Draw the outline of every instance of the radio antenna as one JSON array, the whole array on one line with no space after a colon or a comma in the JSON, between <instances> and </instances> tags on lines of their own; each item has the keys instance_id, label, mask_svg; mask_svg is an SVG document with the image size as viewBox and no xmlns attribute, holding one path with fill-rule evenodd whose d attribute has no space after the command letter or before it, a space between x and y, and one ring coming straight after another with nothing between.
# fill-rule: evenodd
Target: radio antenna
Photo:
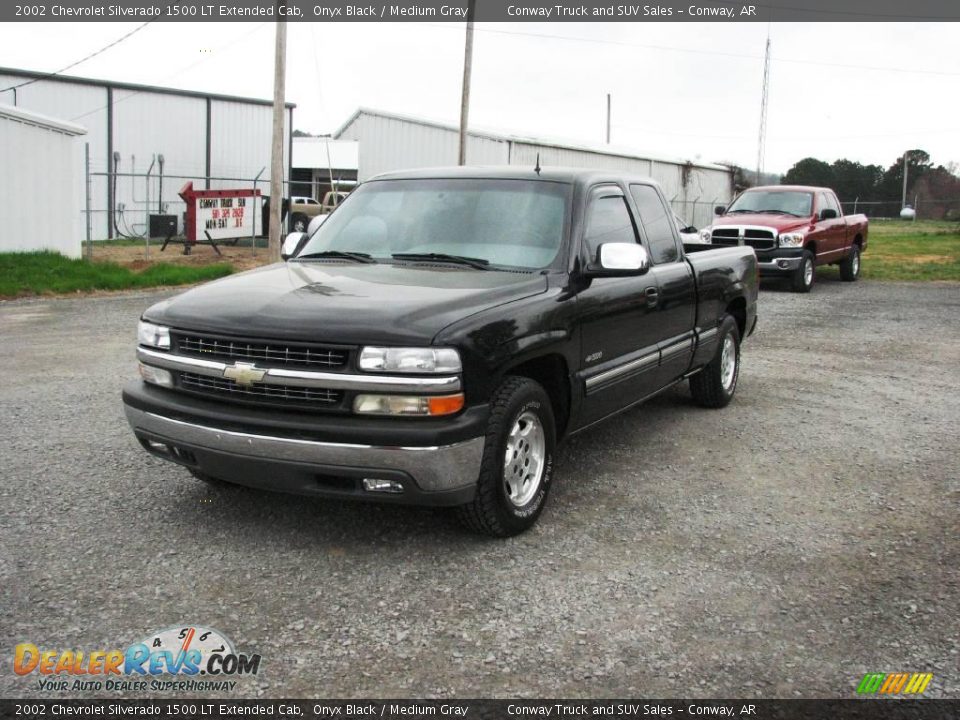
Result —
<instances>
[{"instance_id":1,"label":"radio antenna","mask_svg":"<svg viewBox=\"0 0 960 720\"><path fill-rule=\"evenodd\" d=\"M536 164L534 170L537 174L539 176L541 172L540 158L540 154L539 152L537 153Z\"/></svg>"}]
</instances>

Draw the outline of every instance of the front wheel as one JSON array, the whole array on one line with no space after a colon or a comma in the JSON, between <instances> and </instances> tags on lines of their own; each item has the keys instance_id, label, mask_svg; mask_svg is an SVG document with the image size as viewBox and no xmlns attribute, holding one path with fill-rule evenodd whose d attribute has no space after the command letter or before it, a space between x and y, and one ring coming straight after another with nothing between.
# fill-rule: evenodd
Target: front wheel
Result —
<instances>
[{"instance_id":1,"label":"front wheel","mask_svg":"<svg viewBox=\"0 0 960 720\"><path fill-rule=\"evenodd\" d=\"M802 254L801 262L794 274L792 278L792 288L794 292L807 293L811 290L815 282L815 263L813 253L806 249Z\"/></svg>"},{"instance_id":2,"label":"front wheel","mask_svg":"<svg viewBox=\"0 0 960 720\"><path fill-rule=\"evenodd\" d=\"M301 214L295 214L291 220L291 232L306 232L309 224L307 217Z\"/></svg>"},{"instance_id":3,"label":"front wheel","mask_svg":"<svg viewBox=\"0 0 960 720\"><path fill-rule=\"evenodd\" d=\"M703 407L712 408L720 408L729 404L735 393L739 374L740 360L740 340L739 329L734 319L727 314L722 320L720 325L717 351L712 361L698 373L690 378L690 390L695 401Z\"/></svg>"},{"instance_id":4,"label":"front wheel","mask_svg":"<svg viewBox=\"0 0 960 720\"><path fill-rule=\"evenodd\" d=\"M544 508L550 487L556 442L555 422L550 399L540 384L529 378L514 376L506 379L494 393L476 493L472 502L457 508L460 521L474 531L501 538L515 535L533 526Z\"/></svg>"},{"instance_id":5,"label":"front wheel","mask_svg":"<svg viewBox=\"0 0 960 720\"><path fill-rule=\"evenodd\" d=\"M840 276L843 281L851 282L856 281L859 275L861 262L859 246L853 245L849 254L840 264Z\"/></svg>"}]
</instances>

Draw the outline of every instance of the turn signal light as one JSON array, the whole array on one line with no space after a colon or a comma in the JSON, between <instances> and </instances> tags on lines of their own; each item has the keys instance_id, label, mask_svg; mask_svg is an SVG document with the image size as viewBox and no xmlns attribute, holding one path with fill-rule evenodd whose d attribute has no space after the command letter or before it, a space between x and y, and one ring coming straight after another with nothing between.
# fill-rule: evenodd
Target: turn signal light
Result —
<instances>
[{"instance_id":1,"label":"turn signal light","mask_svg":"<svg viewBox=\"0 0 960 720\"><path fill-rule=\"evenodd\" d=\"M393 415L404 416L440 416L453 414L460 411L464 407L465 401L463 393L453 395L437 396L372 395L368 394L358 395L354 401L354 411L359 414Z\"/></svg>"}]
</instances>

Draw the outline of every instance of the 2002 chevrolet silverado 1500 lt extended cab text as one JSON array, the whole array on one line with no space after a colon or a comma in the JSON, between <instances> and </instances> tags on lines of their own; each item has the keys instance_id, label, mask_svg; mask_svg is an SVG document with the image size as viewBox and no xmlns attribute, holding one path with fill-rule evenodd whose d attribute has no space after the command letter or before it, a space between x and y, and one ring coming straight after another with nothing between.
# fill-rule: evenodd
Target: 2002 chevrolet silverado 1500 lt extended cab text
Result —
<instances>
[{"instance_id":1,"label":"2002 chevrolet silverado 1500 lt extended cab text","mask_svg":"<svg viewBox=\"0 0 960 720\"><path fill-rule=\"evenodd\" d=\"M749 245L756 251L761 277L784 277L790 279L794 292L810 292L815 281L815 267L839 263L841 278L846 281L855 281L859 275L861 256L867 245L868 219L862 214L845 216L834 192L830 188L782 185L751 188L743 192L726 208L716 207L717 218L712 226L702 231L702 240L717 245Z\"/></svg>"},{"instance_id":2,"label":"2002 chevrolet silverado 1500 lt extended cab text","mask_svg":"<svg viewBox=\"0 0 960 720\"><path fill-rule=\"evenodd\" d=\"M138 350L142 380L129 383L123 394L127 417L140 443L149 452L182 465L199 477L295 493L458 507L461 518L477 531L504 537L531 527L543 508L551 484L556 442L689 377L693 397L706 407L726 406L736 390L741 342L755 327L758 274L753 249L692 245L687 256L664 196L652 180L587 170L453 169L386 174L361 185L311 237L291 235L283 245L289 260L205 285L154 305L141 317Z\"/></svg>"}]
</instances>

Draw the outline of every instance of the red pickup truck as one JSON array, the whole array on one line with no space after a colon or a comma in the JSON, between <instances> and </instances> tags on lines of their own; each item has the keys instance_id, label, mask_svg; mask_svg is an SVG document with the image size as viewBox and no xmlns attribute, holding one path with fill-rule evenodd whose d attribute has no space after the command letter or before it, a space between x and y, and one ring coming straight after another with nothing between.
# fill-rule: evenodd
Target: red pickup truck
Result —
<instances>
[{"instance_id":1,"label":"red pickup truck","mask_svg":"<svg viewBox=\"0 0 960 720\"><path fill-rule=\"evenodd\" d=\"M718 206L715 210L717 217L713 225L701 231L701 240L717 245L747 245L753 247L757 256L761 277L785 277L791 280L793 291L809 293L815 281L816 266L839 263L841 278L846 281L855 281L859 275L861 256L867 245L868 219L863 214L845 216L835 193L830 188L783 185L750 188L742 193L727 207Z\"/></svg>"}]
</instances>

